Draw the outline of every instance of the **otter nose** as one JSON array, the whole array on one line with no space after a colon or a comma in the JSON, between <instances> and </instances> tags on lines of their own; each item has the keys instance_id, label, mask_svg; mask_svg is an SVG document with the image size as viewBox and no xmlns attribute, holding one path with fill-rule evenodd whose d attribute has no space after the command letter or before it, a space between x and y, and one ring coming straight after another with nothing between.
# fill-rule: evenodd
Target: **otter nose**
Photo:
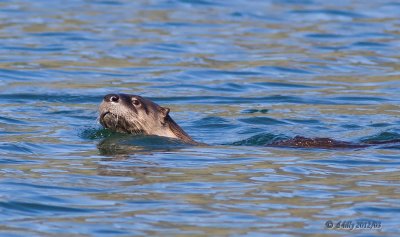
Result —
<instances>
[{"instance_id":1,"label":"otter nose","mask_svg":"<svg viewBox=\"0 0 400 237\"><path fill-rule=\"evenodd\" d=\"M118 102L119 100L119 96L116 94L109 94L105 96L104 99L105 102Z\"/></svg>"}]
</instances>

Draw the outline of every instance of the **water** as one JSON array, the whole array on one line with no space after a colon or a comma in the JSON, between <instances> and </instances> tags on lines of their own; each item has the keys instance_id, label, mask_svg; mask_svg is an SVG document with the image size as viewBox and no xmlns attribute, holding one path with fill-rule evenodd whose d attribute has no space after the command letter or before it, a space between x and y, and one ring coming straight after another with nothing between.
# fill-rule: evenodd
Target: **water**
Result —
<instances>
[{"instance_id":1,"label":"water","mask_svg":"<svg viewBox=\"0 0 400 237\"><path fill-rule=\"evenodd\" d=\"M278 1L139 0L135 1L38 1L18 0L0 2L0 233L4 236L235 236L398 236L400 223L399 145L342 150L274 148L263 145L277 139L297 136L324 137L354 142L367 141L381 141L400 138L399 76L400 50L400 3L391 0L357 1L288 0ZM105 94L113 92L140 94L171 108L171 116L194 138L211 146L189 146L172 140L155 137L135 137L108 133L97 122L97 107ZM329 222L366 220L379 222L382 226L369 230L328 229L325 223Z\"/></svg>"}]
</instances>

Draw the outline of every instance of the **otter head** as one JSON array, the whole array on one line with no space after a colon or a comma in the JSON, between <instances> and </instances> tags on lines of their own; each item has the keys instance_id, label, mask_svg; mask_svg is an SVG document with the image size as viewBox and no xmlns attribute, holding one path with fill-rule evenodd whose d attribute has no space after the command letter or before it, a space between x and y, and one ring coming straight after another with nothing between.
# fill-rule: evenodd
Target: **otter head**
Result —
<instances>
[{"instance_id":1,"label":"otter head","mask_svg":"<svg viewBox=\"0 0 400 237\"><path fill-rule=\"evenodd\" d=\"M140 96L124 94L110 94L105 96L99 108L99 113L100 115L99 120L102 126L111 130L118 132L135 134L154 135L176 138L179 138L171 129L169 123L170 118L169 113L170 109L162 107L151 101Z\"/></svg>"}]
</instances>

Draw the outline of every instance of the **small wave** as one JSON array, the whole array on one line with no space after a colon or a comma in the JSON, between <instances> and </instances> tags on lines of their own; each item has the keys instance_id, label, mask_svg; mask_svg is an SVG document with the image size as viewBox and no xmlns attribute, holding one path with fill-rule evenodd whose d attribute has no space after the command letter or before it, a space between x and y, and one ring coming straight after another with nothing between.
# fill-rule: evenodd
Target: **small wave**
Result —
<instances>
[{"instance_id":1,"label":"small wave","mask_svg":"<svg viewBox=\"0 0 400 237\"><path fill-rule=\"evenodd\" d=\"M82 103L82 99L83 95L64 94L60 93L61 94L45 93L36 94L34 93L12 93L10 94L0 94L0 100L4 102L8 102L9 101L13 103L19 103L24 104L25 102L40 101L63 103ZM84 95L85 99L85 103L97 103L102 100L102 96L90 95ZM1 77L1 72L0 75Z\"/></svg>"},{"instance_id":2,"label":"small wave","mask_svg":"<svg viewBox=\"0 0 400 237\"><path fill-rule=\"evenodd\" d=\"M279 73L292 74L312 74L312 72L310 71L305 70L296 68L285 67L281 66L261 66L257 68L258 70L259 71L264 72L268 71L272 72L274 71Z\"/></svg>"},{"instance_id":3,"label":"small wave","mask_svg":"<svg viewBox=\"0 0 400 237\"><path fill-rule=\"evenodd\" d=\"M274 119L268 117L264 117L258 116L260 117L243 118L238 120L240 121L248 124L263 125L269 125L284 124L288 124L285 122L280 120Z\"/></svg>"},{"instance_id":4,"label":"small wave","mask_svg":"<svg viewBox=\"0 0 400 237\"><path fill-rule=\"evenodd\" d=\"M234 142L230 145L243 146L262 146L273 143L274 142L280 141L288 138L288 137L281 135L277 135L269 133L262 133L264 134L259 134L246 139L235 142Z\"/></svg>"},{"instance_id":5,"label":"small wave","mask_svg":"<svg viewBox=\"0 0 400 237\"><path fill-rule=\"evenodd\" d=\"M197 126L196 127L205 129L210 130L217 128L235 128L236 126L232 124L226 119L220 117L212 116L211 117L207 117L200 119L195 122Z\"/></svg>"},{"instance_id":6,"label":"small wave","mask_svg":"<svg viewBox=\"0 0 400 237\"><path fill-rule=\"evenodd\" d=\"M290 12L296 14L300 14L304 15L306 14L313 15L317 15L317 14L329 16L339 16L353 18L364 18L365 16L361 14L353 12L353 11L336 10L330 9L323 9L319 10L293 10Z\"/></svg>"},{"instance_id":7,"label":"small wave","mask_svg":"<svg viewBox=\"0 0 400 237\"><path fill-rule=\"evenodd\" d=\"M352 44L353 46L362 47L369 47L367 48L376 47L387 47L388 45L388 44L376 42L360 41L361 42L357 42Z\"/></svg>"},{"instance_id":8,"label":"small wave","mask_svg":"<svg viewBox=\"0 0 400 237\"><path fill-rule=\"evenodd\" d=\"M400 143L400 134L396 132L386 131L384 132L382 132L376 135L369 136L361 139L360 141L364 143L371 144L381 144L396 143Z\"/></svg>"},{"instance_id":9,"label":"small wave","mask_svg":"<svg viewBox=\"0 0 400 237\"><path fill-rule=\"evenodd\" d=\"M26 122L18 119L6 117L0 116L0 125L1 123L8 124L23 125L27 124Z\"/></svg>"},{"instance_id":10,"label":"small wave","mask_svg":"<svg viewBox=\"0 0 400 237\"><path fill-rule=\"evenodd\" d=\"M264 114L268 113L269 110L267 109L244 109L246 110L242 110L241 113L245 114L249 114L258 113Z\"/></svg>"},{"instance_id":11,"label":"small wave","mask_svg":"<svg viewBox=\"0 0 400 237\"><path fill-rule=\"evenodd\" d=\"M21 143L15 142L17 143L5 142L1 142L0 145L0 154L6 154L10 152L14 153L23 154L34 154L34 153L25 143Z\"/></svg>"},{"instance_id":12,"label":"small wave","mask_svg":"<svg viewBox=\"0 0 400 237\"><path fill-rule=\"evenodd\" d=\"M5 209L9 209L26 212L35 213L43 213L43 211L60 212L90 212L92 211L88 209L78 208L59 206L51 205L36 203L21 202L15 201L7 201L9 202L2 201L4 202L0 202L0 207L1 207Z\"/></svg>"}]
</instances>

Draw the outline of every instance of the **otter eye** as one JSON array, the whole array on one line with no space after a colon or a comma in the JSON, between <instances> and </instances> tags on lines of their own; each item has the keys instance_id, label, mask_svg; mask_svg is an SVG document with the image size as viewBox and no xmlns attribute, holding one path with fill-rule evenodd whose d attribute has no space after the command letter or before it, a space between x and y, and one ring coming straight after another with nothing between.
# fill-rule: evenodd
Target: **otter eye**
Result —
<instances>
[{"instance_id":1,"label":"otter eye","mask_svg":"<svg viewBox=\"0 0 400 237\"><path fill-rule=\"evenodd\" d=\"M134 98L132 98L132 104L136 106L140 105L140 101L138 99Z\"/></svg>"}]
</instances>

